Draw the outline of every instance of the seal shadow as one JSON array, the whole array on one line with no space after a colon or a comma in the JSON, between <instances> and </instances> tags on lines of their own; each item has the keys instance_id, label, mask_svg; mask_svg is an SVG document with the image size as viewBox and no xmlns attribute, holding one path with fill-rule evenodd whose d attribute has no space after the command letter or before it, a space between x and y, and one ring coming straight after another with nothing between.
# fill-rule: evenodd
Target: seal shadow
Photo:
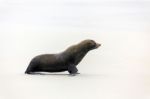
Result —
<instances>
[{"instance_id":1,"label":"seal shadow","mask_svg":"<svg viewBox=\"0 0 150 99\"><path fill-rule=\"evenodd\" d=\"M55 76L74 76L79 75L79 73L75 74L62 73L57 72L59 73L55 72L57 73L44 72L36 72L29 74L32 75L39 75L44 76L48 75Z\"/></svg>"},{"instance_id":2,"label":"seal shadow","mask_svg":"<svg viewBox=\"0 0 150 99\"><path fill-rule=\"evenodd\" d=\"M81 73L80 75L80 73L73 75L70 74L66 72L67 73L63 72L61 73L57 72L59 73L55 72L57 73L43 72L35 72L29 75L35 75L39 76L37 75L44 76L76 76L86 78L93 78L97 77L104 78L109 76L102 74L91 74Z\"/></svg>"}]
</instances>

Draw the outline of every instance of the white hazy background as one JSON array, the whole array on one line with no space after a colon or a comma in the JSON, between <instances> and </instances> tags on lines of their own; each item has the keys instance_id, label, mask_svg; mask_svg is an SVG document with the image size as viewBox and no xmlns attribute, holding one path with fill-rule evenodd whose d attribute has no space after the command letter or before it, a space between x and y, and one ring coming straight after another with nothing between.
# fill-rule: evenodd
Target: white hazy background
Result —
<instances>
[{"instance_id":1,"label":"white hazy background","mask_svg":"<svg viewBox=\"0 0 150 99\"><path fill-rule=\"evenodd\" d=\"M150 99L150 0L0 0L0 99ZM102 45L99 49L89 52L78 66L79 71L81 74L77 76L73 77L68 76L66 72L62 74L46 75L24 75L24 72L32 58L39 54L61 52L71 45L77 43L85 39L92 39L102 44Z\"/></svg>"}]
</instances>

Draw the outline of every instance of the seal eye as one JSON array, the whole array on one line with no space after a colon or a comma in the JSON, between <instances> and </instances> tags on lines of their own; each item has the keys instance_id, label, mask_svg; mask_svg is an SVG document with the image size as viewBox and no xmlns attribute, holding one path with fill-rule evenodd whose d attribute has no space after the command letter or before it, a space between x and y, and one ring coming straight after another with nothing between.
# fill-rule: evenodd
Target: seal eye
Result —
<instances>
[{"instance_id":1,"label":"seal eye","mask_svg":"<svg viewBox=\"0 0 150 99\"><path fill-rule=\"evenodd\" d=\"M96 45L95 41L91 40L91 44L92 46L96 46Z\"/></svg>"},{"instance_id":2,"label":"seal eye","mask_svg":"<svg viewBox=\"0 0 150 99\"><path fill-rule=\"evenodd\" d=\"M96 43L92 40L91 39L88 43L87 42L88 46L90 49L94 49L96 47Z\"/></svg>"},{"instance_id":3,"label":"seal eye","mask_svg":"<svg viewBox=\"0 0 150 99\"><path fill-rule=\"evenodd\" d=\"M95 48L97 44L94 42L93 43L93 47Z\"/></svg>"}]
</instances>

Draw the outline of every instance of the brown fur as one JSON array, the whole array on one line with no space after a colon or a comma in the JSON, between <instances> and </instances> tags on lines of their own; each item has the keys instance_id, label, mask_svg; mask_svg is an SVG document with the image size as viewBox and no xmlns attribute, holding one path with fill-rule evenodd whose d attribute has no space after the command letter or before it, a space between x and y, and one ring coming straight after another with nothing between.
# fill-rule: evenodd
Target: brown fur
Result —
<instances>
[{"instance_id":1,"label":"brown fur","mask_svg":"<svg viewBox=\"0 0 150 99\"><path fill-rule=\"evenodd\" d=\"M87 53L89 51L97 48L101 45L92 40L85 40L83 41L78 44L71 46L64 51L64 52L56 54L47 54L39 55L33 58L30 63L25 73L32 74L36 72L58 72L67 71L71 74L77 74L78 71L76 67Z\"/></svg>"}]
</instances>

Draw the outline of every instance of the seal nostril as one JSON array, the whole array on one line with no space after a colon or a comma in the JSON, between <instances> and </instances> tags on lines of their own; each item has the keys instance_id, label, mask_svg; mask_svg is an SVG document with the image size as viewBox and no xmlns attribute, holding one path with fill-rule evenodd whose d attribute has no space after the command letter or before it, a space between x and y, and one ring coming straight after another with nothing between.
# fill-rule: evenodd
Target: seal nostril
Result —
<instances>
[{"instance_id":1,"label":"seal nostril","mask_svg":"<svg viewBox=\"0 0 150 99\"><path fill-rule=\"evenodd\" d=\"M98 47L102 45L101 44L97 44Z\"/></svg>"}]
</instances>

